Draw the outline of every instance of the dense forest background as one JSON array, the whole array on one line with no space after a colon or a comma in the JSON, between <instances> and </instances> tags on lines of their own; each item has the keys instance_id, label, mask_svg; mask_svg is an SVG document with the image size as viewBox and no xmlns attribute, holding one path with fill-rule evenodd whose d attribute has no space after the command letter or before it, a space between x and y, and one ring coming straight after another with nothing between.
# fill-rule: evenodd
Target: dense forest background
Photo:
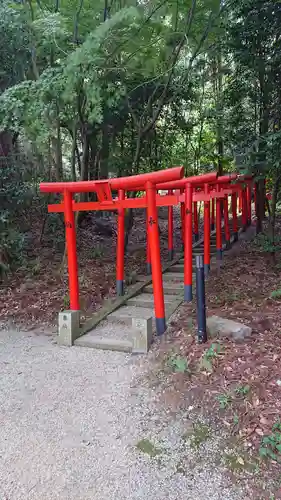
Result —
<instances>
[{"instance_id":1,"label":"dense forest background","mask_svg":"<svg viewBox=\"0 0 281 500\"><path fill-rule=\"evenodd\" d=\"M272 192L271 209L272 229L279 198L281 175L280 158L281 136L281 4L274 0L114 0L21 0L13 2L2 0L0 8L0 186L0 266L2 275L19 265L26 242L26 226L32 226L36 218L41 221L40 239L46 230L56 233L57 215L49 216L46 224L46 205L51 199L38 193L39 181L103 179L112 176L129 175L184 164L187 176L215 169L220 173L238 168L244 171L254 171L258 179L260 224L264 205L264 185L262 178L267 175Z\"/></svg>"}]
</instances>

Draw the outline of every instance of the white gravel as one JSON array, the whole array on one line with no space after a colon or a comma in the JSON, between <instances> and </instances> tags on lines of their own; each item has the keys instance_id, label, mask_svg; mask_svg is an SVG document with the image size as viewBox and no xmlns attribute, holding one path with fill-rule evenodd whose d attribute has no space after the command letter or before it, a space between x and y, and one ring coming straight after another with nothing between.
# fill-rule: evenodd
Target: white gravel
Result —
<instances>
[{"instance_id":1,"label":"white gravel","mask_svg":"<svg viewBox=\"0 0 281 500\"><path fill-rule=\"evenodd\" d=\"M140 358L120 353L98 351L78 347L68 348L58 347L51 337L1 331L0 336L0 366L1 370L0 389L1 406L0 411L0 500L7 500L75 500L161 500L245 500L243 494L227 483L223 473L208 460L208 452L199 463L182 438L186 423L182 416L175 420L168 417L164 410L157 410L155 402L157 394L147 388L147 384L138 384L142 372L150 363L140 363ZM136 449L137 441L148 438L163 452L154 459ZM177 472L177 465L183 461L189 464L184 474Z\"/></svg>"}]
</instances>

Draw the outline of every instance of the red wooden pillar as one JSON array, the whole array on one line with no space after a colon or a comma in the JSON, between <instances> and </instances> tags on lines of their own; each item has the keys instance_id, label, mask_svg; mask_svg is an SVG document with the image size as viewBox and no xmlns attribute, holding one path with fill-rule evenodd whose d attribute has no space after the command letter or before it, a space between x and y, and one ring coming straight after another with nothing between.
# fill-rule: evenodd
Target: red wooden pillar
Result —
<instances>
[{"instance_id":1,"label":"red wooden pillar","mask_svg":"<svg viewBox=\"0 0 281 500\"><path fill-rule=\"evenodd\" d=\"M256 219L257 217L257 184L255 181L254 186L254 198L255 214Z\"/></svg>"},{"instance_id":2,"label":"red wooden pillar","mask_svg":"<svg viewBox=\"0 0 281 500\"><path fill-rule=\"evenodd\" d=\"M168 209L168 252L169 260L173 260L174 253L173 242L173 206L169 206ZM171 195L173 194L173 190L169 190L168 194Z\"/></svg>"},{"instance_id":3,"label":"red wooden pillar","mask_svg":"<svg viewBox=\"0 0 281 500\"><path fill-rule=\"evenodd\" d=\"M208 276L210 269L210 201L204 201L204 272L206 277ZM204 184L204 190L205 194L209 195L209 188L208 184Z\"/></svg>"},{"instance_id":4,"label":"red wooden pillar","mask_svg":"<svg viewBox=\"0 0 281 500\"><path fill-rule=\"evenodd\" d=\"M116 267L116 290L118 296L124 296L124 253L125 231L125 208L118 208L118 222L117 227L118 231L117 236L117 244ZM125 193L123 189L118 190L118 200L125 200Z\"/></svg>"},{"instance_id":5,"label":"red wooden pillar","mask_svg":"<svg viewBox=\"0 0 281 500\"><path fill-rule=\"evenodd\" d=\"M251 182L249 182L248 181L246 190L247 196L247 225L249 225L250 226L252 222L252 199L251 201L252 193Z\"/></svg>"},{"instance_id":6,"label":"red wooden pillar","mask_svg":"<svg viewBox=\"0 0 281 500\"><path fill-rule=\"evenodd\" d=\"M161 335L165 332L166 328L164 298L163 285L161 261L160 248L160 242L158 226L158 216L156 202L156 191L155 187L151 182L147 182L146 185L147 207L148 223L148 230L150 250L152 269L152 275L154 299L154 304L157 334Z\"/></svg>"},{"instance_id":7,"label":"red wooden pillar","mask_svg":"<svg viewBox=\"0 0 281 500\"><path fill-rule=\"evenodd\" d=\"M245 187L243 187L241 191L242 201L242 227L243 231L245 231L247 227L247 200L246 198L247 196Z\"/></svg>"},{"instance_id":8,"label":"red wooden pillar","mask_svg":"<svg viewBox=\"0 0 281 500\"><path fill-rule=\"evenodd\" d=\"M146 208L146 272L149 276L151 273L151 257L149 241L149 234L148 215L148 211Z\"/></svg>"},{"instance_id":9,"label":"red wooden pillar","mask_svg":"<svg viewBox=\"0 0 281 500\"><path fill-rule=\"evenodd\" d=\"M193 208L194 226L194 237L196 243L199 239L199 235L198 218L198 212L197 201L193 202Z\"/></svg>"},{"instance_id":10,"label":"red wooden pillar","mask_svg":"<svg viewBox=\"0 0 281 500\"><path fill-rule=\"evenodd\" d=\"M70 310L80 310L79 297L78 267L77 258L76 237L76 233L74 213L72 209L72 195L69 191L65 190L64 193L64 212L65 226L66 238L67 252L68 266L69 286L70 306Z\"/></svg>"},{"instance_id":11,"label":"red wooden pillar","mask_svg":"<svg viewBox=\"0 0 281 500\"><path fill-rule=\"evenodd\" d=\"M223 200L224 214L224 225L225 241L225 245L226 249L229 249L231 246L230 236L229 217L228 200L228 196L227 194Z\"/></svg>"},{"instance_id":12,"label":"red wooden pillar","mask_svg":"<svg viewBox=\"0 0 281 500\"><path fill-rule=\"evenodd\" d=\"M222 259L222 238L221 217L221 198L216 198L216 245L217 261L221 261ZM220 191L220 188L218 184L217 187L217 191Z\"/></svg>"},{"instance_id":13,"label":"red wooden pillar","mask_svg":"<svg viewBox=\"0 0 281 500\"><path fill-rule=\"evenodd\" d=\"M242 188L239 192L239 205L238 209L240 214L242 213L243 203L243 190Z\"/></svg>"},{"instance_id":14,"label":"red wooden pillar","mask_svg":"<svg viewBox=\"0 0 281 500\"><path fill-rule=\"evenodd\" d=\"M185 210L186 210L185 206L185 202L182 202L180 206L181 212L181 226L182 242L184 248L185 236ZM181 193L184 193L184 190L181 190Z\"/></svg>"},{"instance_id":15,"label":"red wooden pillar","mask_svg":"<svg viewBox=\"0 0 281 500\"><path fill-rule=\"evenodd\" d=\"M237 192L233 192L231 196L232 208L232 218L233 228L234 240L235 242L238 241L238 229L237 210Z\"/></svg>"},{"instance_id":16,"label":"red wooden pillar","mask_svg":"<svg viewBox=\"0 0 281 500\"><path fill-rule=\"evenodd\" d=\"M188 302L192 301L192 185L189 183L187 183L185 189L185 206L186 210L185 217L185 231L184 254L184 301Z\"/></svg>"},{"instance_id":17,"label":"red wooden pillar","mask_svg":"<svg viewBox=\"0 0 281 500\"><path fill-rule=\"evenodd\" d=\"M211 202L211 230L212 232L215 228L215 202L216 204L215 199L214 197Z\"/></svg>"}]
</instances>

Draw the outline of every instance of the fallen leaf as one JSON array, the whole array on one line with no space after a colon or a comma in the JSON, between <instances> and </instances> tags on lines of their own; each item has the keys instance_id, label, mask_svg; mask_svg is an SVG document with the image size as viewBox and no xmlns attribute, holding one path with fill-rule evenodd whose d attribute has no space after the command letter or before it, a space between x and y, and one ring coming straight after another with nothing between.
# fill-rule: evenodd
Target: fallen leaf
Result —
<instances>
[{"instance_id":1,"label":"fallen leaf","mask_svg":"<svg viewBox=\"0 0 281 500\"><path fill-rule=\"evenodd\" d=\"M260 423L263 425L268 426L269 424L268 418L267 420L265 417L261 416L260 419Z\"/></svg>"},{"instance_id":2,"label":"fallen leaf","mask_svg":"<svg viewBox=\"0 0 281 500\"><path fill-rule=\"evenodd\" d=\"M260 402L261 401L257 398L253 399L253 406L255 407L259 406Z\"/></svg>"},{"instance_id":3,"label":"fallen leaf","mask_svg":"<svg viewBox=\"0 0 281 500\"><path fill-rule=\"evenodd\" d=\"M237 461L240 465L244 465L245 462L244 461L242 457L237 457Z\"/></svg>"},{"instance_id":4,"label":"fallen leaf","mask_svg":"<svg viewBox=\"0 0 281 500\"><path fill-rule=\"evenodd\" d=\"M263 431L259 428L256 428L255 430L256 434L260 435L258 436L263 436L264 435Z\"/></svg>"}]
</instances>

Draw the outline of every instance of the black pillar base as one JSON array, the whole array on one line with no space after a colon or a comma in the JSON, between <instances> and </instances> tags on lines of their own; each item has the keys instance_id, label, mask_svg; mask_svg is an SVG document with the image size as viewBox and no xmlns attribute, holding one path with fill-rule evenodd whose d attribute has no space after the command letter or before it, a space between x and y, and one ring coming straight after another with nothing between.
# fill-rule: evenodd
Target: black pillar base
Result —
<instances>
[{"instance_id":1,"label":"black pillar base","mask_svg":"<svg viewBox=\"0 0 281 500\"><path fill-rule=\"evenodd\" d=\"M146 263L146 273L147 275L151 275L152 271L151 263Z\"/></svg>"},{"instance_id":2,"label":"black pillar base","mask_svg":"<svg viewBox=\"0 0 281 500\"><path fill-rule=\"evenodd\" d=\"M169 249L168 252L168 258L170 261L173 260L174 256L174 251L173 249Z\"/></svg>"},{"instance_id":3,"label":"black pillar base","mask_svg":"<svg viewBox=\"0 0 281 500\"><path fill-rule=\"evenodd\" d=\"M158 336L163 335L166 329L166 322L165 318L155 318L156 322L156 328L157 334Z\"/></svg>"},{"instance_id":4,"label":"black pillar base","mask_svg":"<svg viewBox=\"0 0 281 500\"><path fill-rule=\"evenodd\" d=\"M198 233L194 233L194 238L195 242L199 241L199 234Z\"/></svg>"},{"instance_id":5,"label":"black pillar base","mask_svg":"<svg viewBox=\"0 0 281 500\"><path fill-rule=\"evenodd\" d=\"M234 236L234 242L237 242L238 240L238 232L235 232L233 236Z\"/></svg>"},{"instance_id":6,"label":"black pillar base","mask_svg":"<svg viewBox=\"0 0 281 500\"><path fill-rule=\"evenodd\" d=\"M210 264L204 264L204 274L206 278L207 278L210 272Z\"/></svg>"},{"instance_id":7,"label":"black pillar base","mask_svg":"<svg viewBox=\"0 0 281 500\"><path fill-rule=\"evenodd\" d=\"M192 285L184 285L184 301L187 302L191 302L192 300Z\"/></svg>"},{"instance_id":8,"label":"black pillar base","mask_svg":"<svg viewBox=\"0 0 281 500\"><path fill-rule=\"evenodd\" d=\"M231 247L231 243L228 239L225 243L225 250L229 250Z\"/></svg>"},{"instance_id":9,"label":"black pillar base","mask_svg":"<svg viewBox=\"0 0 281 500\"><path fill-rule=\"evenodd\" d=\"M222 261L223 258L223 254L222 249L217 249L216 253L217 261Z\"/></svg>"},{"instance_id":10,"label":"black pillar base","mask_svg":"<svg viewBox=\"0 0 281 500\"><path fill-rule=\"evenodd\" d=\"M116 282L116 286L117 296L123 296L124 294L124 281L122 280L117 280Z\"/></svg>"}]
</instances>

